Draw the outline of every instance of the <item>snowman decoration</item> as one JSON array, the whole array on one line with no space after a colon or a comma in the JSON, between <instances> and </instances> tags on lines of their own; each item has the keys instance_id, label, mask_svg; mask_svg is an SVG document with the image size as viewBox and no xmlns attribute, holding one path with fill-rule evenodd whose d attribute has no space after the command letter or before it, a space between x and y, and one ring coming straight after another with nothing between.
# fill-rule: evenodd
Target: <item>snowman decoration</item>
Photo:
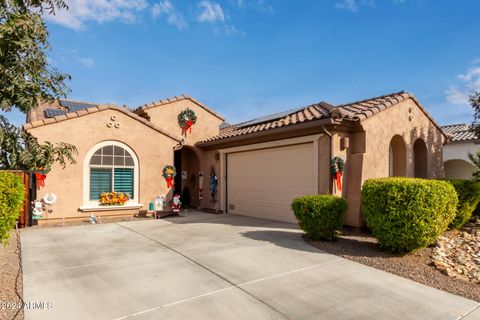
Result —
<instances>
[{"instance_id":1,"label":"snowman decoration","mask_svg":"<svg viewBox=\"0 0 480 320\"><path fill-rule=\"evenodd\" d=\"M35 217L39 218L43 216L44 211L45 207L43 202L39 200L34 200L32 206L33 204L33 209L32 213Z\"/></svg>"},{"instance_id":2,"label":"snowman decoration","mask_svg":"<svg viewBox=\"0 0 480 320\"><path fill-rule=\"evenodd\" d=\"M57 200L57 196L53 193L48 193L40 200L36 200L32 202L33 209L32 213L37 219L42 218L43 218L44 212L51 213L52 211L51 209L47 210L47 206L53 206Z\"/></svg>"}]
</instances>

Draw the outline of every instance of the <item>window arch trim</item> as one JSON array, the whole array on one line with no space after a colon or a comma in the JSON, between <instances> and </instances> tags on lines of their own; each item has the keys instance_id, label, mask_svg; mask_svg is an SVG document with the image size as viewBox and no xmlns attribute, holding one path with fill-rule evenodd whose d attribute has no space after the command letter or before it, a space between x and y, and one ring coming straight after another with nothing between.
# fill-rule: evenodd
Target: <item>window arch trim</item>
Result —
<instances>
[{"instance_id":1,"label":"window arch trim","mask_svg":"<svg viewBox=\"0 0 480 320\"><path fill-rule=\"evenodd\" d=\"M139 162L136 153L127 145L121 142L113 140L107 140L96 144L90 148L85 157L83 163L83 205L80 209L81 211L102 210L117 210L139 208L144 205L139 204ZM113 207L105 206L99 206L98 200L90 200L90 167L121 168L134 168L134 186L133 199L131 199L123 206L117 206ZM133 160L133 166L127 166L105 165L107 166L90 164L93 156L98 150L107 146L114 146L122 148L130 155Z\"/></svg>"}]
</instances>

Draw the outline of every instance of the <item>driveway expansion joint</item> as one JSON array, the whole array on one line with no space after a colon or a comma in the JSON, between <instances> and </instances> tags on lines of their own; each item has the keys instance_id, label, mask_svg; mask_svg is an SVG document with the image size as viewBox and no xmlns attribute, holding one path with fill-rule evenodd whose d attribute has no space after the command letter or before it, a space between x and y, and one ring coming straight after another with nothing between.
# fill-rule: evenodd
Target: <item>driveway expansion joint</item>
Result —
<instances>
[{"instance_id":1,"label":"driveway expansion joint","mask_svg":"<svg viewBox=\"0 0 480 320\"><path fill-rule=\"evenodd\" d=\"M468 311L464 314L454 320L459 320L464 319L471 314L477 310L480 310L480 304L476 306L475 307Z\"/></svg>"},{"instance_id":2,"label":"driveway expansion joint","mask_svg":"<svg viewBox=\"0 0 480 320\"><path fill-rule=\"evenodd\" d=\"M255 296L223 276L212 270L206 266L194 260L185 254L157 240L134 230L125 226L118 224L120 226L132 232L142 236L161 245L162 246L178 254L207 271L211 273L224 281L228 283L233 287L230 288L236 288L240 290L246 294L279 314L287 320L294 320L273 306L270 305L263 300ZM118 318L114 320L126 319L124 316L123 318ZM223 289L229 289L228 287Z\"/></svg>"}]
</instances>

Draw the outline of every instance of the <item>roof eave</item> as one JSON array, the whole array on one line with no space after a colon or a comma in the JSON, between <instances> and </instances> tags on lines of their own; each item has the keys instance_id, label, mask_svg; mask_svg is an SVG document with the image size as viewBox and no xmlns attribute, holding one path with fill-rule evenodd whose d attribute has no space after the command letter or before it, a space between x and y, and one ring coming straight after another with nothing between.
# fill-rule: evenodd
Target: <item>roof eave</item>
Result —
<instances>
[{"instance_id":1,"label":"roof eave","mask_svg":"<svg viewBox=\"0 0 480 320\"><path fill-rule=\"evenodd\" d=\"M324 118L322 119L314 120L298 124L280 127L262 131L246 134L235 136L228 137L211 141L206 141L197 143L196 145L203 148L208 148L219 145L235 142L246 141L257 138L263 137L274 136L283 133L291 132L315 127L325 125L334 124L338 123L334 119L330 118Z\"/></svg>"},{"instance_id":2,"label":"roof eave","mask_svg":"<svg viewBox=\"0 0 480 320\"><path fill-rule=\"evenodd\" d=\"M114 105L98 105L100 106L80 110L75 112L70 112L64 115L57 116L53 118L46 118L41 120L37 120L29 123L25 123L22 127L23 130L27 132L32 129L55 123L62 122L68 120L77 118L106 110L114 110L122 113L144 124L154 130L180 143L181 142L181 138L168 133L154 125L154 124L125 108Z\"/></svg>"},{"instance_id":3,"label":"roof eave","mask_svg":"<svg viewBox=\"0 0 480 320\"><path fill-rule=\"evenodd\" d=\"M147 113L147 110L158 107L167 105L176 102L184 100L189 100L202 108L209 113L213 115L223 121L225 121L225 118L211 109L207 106L201 102L190 96L186 95L179 95L181 96L176 96L147 104L139 107L133 110L133 113L140 114Z\"/></svg>"}]
</instances>

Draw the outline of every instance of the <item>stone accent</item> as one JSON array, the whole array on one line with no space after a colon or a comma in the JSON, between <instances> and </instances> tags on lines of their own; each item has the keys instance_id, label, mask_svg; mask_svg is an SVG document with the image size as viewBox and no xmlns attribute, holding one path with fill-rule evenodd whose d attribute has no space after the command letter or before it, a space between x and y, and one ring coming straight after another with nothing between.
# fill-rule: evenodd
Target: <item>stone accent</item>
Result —
<instances>
[{"instance_id":1,"label":"stone accent","mask_svg":"<svg viewBox=\"0 0 480 320\"><path fill-rule=\"evenodd\" d=\"M452 232L440 237L437 241L432 255L433 265L443 273L449 276L469 282L480 284L480 218L476 217L468 223L458 233Z\"/></svg>"}]
</instances>

